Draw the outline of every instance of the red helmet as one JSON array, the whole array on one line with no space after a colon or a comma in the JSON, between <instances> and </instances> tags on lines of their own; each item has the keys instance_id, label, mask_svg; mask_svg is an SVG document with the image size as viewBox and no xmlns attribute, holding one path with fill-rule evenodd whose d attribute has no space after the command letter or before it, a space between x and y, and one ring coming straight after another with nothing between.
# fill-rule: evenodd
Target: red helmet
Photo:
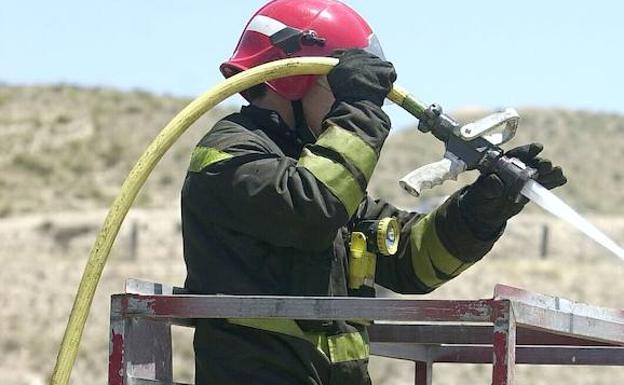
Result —
<instances>
[{"instance_id":1,"label":"red helmet","mask_svg":"<svg viewBox=\"0 0 624 385\"><path fill-rule=\"evenodd\" d=\"M322 56L330 56L336 49L361 48L383 58L383 53L380 45L371 28L361 16L343 3L333 0L274 0L262 7L251 19L245 28L232 57L219 68L226 78L238 72L275 60L293 57ZM283 97L292 101L301 99L315 82L316 76L294 76L275 80L267 83L270 88Z\"/></svg>"}]
</instances>

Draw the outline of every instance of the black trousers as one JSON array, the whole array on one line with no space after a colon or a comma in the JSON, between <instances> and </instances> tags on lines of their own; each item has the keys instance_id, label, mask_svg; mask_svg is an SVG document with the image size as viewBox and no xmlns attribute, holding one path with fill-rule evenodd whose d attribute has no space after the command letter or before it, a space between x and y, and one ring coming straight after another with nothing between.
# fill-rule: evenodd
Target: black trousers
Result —
<instances>
[{"instance_id":1,"label":"black trousers","mask_svg":"<svg viewBox=\"0 0 624 385\"><path fill-rule=\"evenodd\" d=\"M194 338L196 385L370 385L371 383L367 368L368 360L350 361L333 364L309 342L298 338L231 324L218 320L198 320Z\"/></svg>"}]
</instances>

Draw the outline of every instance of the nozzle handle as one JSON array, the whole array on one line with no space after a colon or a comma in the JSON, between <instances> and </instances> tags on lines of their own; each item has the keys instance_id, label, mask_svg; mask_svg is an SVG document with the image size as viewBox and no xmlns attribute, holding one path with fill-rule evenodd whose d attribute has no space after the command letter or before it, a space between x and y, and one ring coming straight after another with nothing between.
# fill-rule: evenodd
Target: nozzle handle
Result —
<instances>
[{"instance_id":1,"label":"nozzle handle","mask_svg":"<svg viewBox=\"0 0 624 385\"><path fill-rule=\"evenodd\" d=\"M415 197L419 197L424 190L432 188L443 183L448 180L456 180L459 175L466 170L466 164L461 160L451 153L447 152L442 160L421 167L411 172L402 178L399 182L400 186L406 191Z\"/></svg>"},{"instance_id":2,"label":"nozzle handle","mask_svg":"<svg viewBox=\"0 0 624 385\"><path fill-rule=\"evenodd\" d=\"M463 139L469 141L482 136L495 145L500 145L505 143L512 139L516 133L520 117L517 111L512 108L506 108L504 111L496 112L474 122L466 124L459 129L459 136Z\"/></svg>"}]
</instances>

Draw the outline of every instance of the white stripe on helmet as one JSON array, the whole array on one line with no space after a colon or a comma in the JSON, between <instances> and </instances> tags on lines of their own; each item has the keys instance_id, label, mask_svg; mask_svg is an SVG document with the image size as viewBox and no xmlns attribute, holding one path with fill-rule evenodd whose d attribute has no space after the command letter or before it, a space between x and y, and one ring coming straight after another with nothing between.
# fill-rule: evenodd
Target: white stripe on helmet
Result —
<instances>
[{"instance_id":1,"label":"white stripe on helmet","mask_svg":"<svg viewBox=\"0 0 624 385\"><path fill-rule=\"evenodd\" d=\"M269 37L282 30L289 27L278 20L262 15L256 15L250 22L248 26L247 25L247 30L257 32L265 35Z\"/></svg>"},{"instance_id":2,"label":"white stripe on helmet","mask_svg":"<svg viewBox=\"0 0 624 385\"><path fill-rule=\"evenodd\" d=\"M256 15L249 23L246 30L257 32L269 37L284 29L289 27L280 21L264 15ZM385 60L385 56L381 45L377 37L374 33L371 33L368 38L368 45L365 50Z\"/></svg>"}]
</instances>

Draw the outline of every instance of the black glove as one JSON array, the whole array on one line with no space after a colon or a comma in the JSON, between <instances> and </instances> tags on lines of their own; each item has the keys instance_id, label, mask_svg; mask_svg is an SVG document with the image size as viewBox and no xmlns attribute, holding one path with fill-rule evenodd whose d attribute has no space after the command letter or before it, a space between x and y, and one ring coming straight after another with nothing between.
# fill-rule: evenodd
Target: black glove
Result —
<instances>
[{"instance_id":1,"label":"black glove","mask_svg":"<svg viewBox=\"0 0 624 385\"><path fill-rule=\"evenodd\" d=\"M470 228L477 237L483 240L491 239L499 235L508 219L519 213L528 202L523 196L520 202L514 202L510 190L496 174L481 175L474 184L469 186L461 193L459 205L462 216ZM528 166L537 170L538 174L536 181L546 188L551 189L565 184L567 180L562 171L561 167L553 167L551 161L537 156L543 149L543 145L539 143L531 143L531 144L518 147L506 152L505 156L518 158Z\"/></svg>"},{"instance_id":2,"label":"black glove","mask_svg":"<svg viewBox=\"0 0 624 385\"><path fill-rule=\"evenodd\" d=\"M327 75L328 82L334 95L338 101L354 101L369 100L379 106L383 104L385 98L390 91L393 83L397 77L393 64L361 49L350 49L337 51L333 56L339 58L339 62Z\"/></svg>"}]
</instances>

